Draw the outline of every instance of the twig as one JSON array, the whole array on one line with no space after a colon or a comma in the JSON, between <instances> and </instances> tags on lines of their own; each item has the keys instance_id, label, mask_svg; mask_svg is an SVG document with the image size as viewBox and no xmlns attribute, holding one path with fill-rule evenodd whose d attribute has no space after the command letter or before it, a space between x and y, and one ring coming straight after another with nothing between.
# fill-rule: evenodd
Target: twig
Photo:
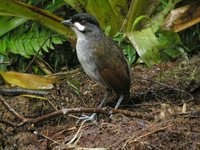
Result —
<instances>
[{"instance_id":1,"label":"twig","mask_svg":"<svg viewBox=\"0 0 200 150\"><path fill-rule=\"evenodd\" d=\"M0 118L0 123L4 124L11 127L15 127L17 125L11 122L6 120L1 120Z\"/></svg>"},{"instance_id":2,"label":"twig","mask_svg":"<svg viewBox=\"0 0 200 150\"><path fill-rule=\"evenodd\" d=\"M168 125L166 126L155 130L142 135L134 139L133 139L129 142L128 143L130 144L134 142L136 142L143 138L148 136L154 133L159 132L173 126L173 124Z\"/></svg>"},{"instance_id":3,"label":"twig","mask_svg":"<svg viewBox=\"0 0 200 150\"><path fill-rule=\"evenodd\" d=\"M7 61L3 62L0 62L0 65L10 65L11 63L11 61Z\"/></svg>"},{"instance_id":4,"label":"twig","mask_svg":"<svg viewBox=\"0 0 200 150\"><path fill-rule=\"evenodd\" d=\"M26 118L26 119L23 123L22 125L28 123L36 123L46 120L50 118L56 117L62 115L66 115L72 113L96 113L109 114L107 115L119 113L124 115L127 116L132 117L136 117L143 118L144 116L138 113L125 110L115 109L110 108L106 107L104 108L64 108L53 112L36 118ZM149 117L154 118L151 116L147 116Z\"/></svg>"},{"instance_id":5,"label":"twig","mask_svg":"<svg viewBox=\"0 0 200 150\"><path fill-rule=\"evenodd\" d=\"M26 118L25 117L21 115L17 112L7 103L2 95L0 95L0 102L4 105L7 110L17 118L24 122L26 121Z\"/></svg>"},{"instance_id":6,"label":"twig","mask_svg":"<svg viewBox=\"0 0 200 150\"><path fill-rule=\"evenodd\" d=\"M25 70L26 73L27 71L33 62L39 54L42 49L42 48L45 44L50 38L52 36L49 36L42 44L36 54L32 59L30 63L28 65Z\"/></svg>"},{"instance_id":7,"label":"twig","mask_svg":"<svg viewBox=\"0 0 200 150\"><path fill-rule=\"evenodd\" d=\"M143 138L148 136L154 133L162 131L168 128L173 126L173 124L169 124L171 125L168 125L164 127L157 129L154 130L150 132L147 132L147 133L133 139L129 139L128 142L127 140L123 147L124 148L125 148L127 144L131 144L132 143L137 142Z\"/></svg>"},{"instance_id":8,"label":"twig","mask_svg":"<svg viewBox=\"0 0 200 150\"><path fill-rule=\"evenodd\" d=\"M49 137L36 131L32 132L36 135L46 139L56 144L58 144L58 141L56 141Z\"/></svg>"},{"instance_id":9,"label":"twig","mask_svg":"<svg viewBox=\"0 0 200 150\"><path fill-rule=\"evenodd\" d=\"M68 145L76 145L79 140L81 136L82 135L81 130L84 124L87 120L84 120L81 124L78 130L74 136L70 141L65 144Z\"/></svg>"},{"instance_id":10,"label":"twig","mask_svg":"<svg viewBox=\"0 0 200 150\"><path fill-rule=\"evenodd\" d=\"M41 90L23 89L25 88L4 88L0 89L0 94L5 95L14 96L24 94L28 94L41 95L41 96L49 94L49 91Z\"/></svg>"},{"instance_id":11,"label":"twig","mask_svg":"<svg viewBox=\"0 0 200 150\"><path fill-rule=\"evenodd\" d=\"M144 116L139 113L135 112L133 112L126 110L115 109L104 107L106 108L65 108L49 113L45 115L34 118L27 118L17 112L7 103L2 95L0 95L0 102L5 106L8 111L21 121L22 122L15 126L20 126L24 125L28 123L32 123L36 124L36 123L44 121L48 119L62 115L67 115L71 113L100 113L109 115L111 114L115 114L119 113L124 115L127 116L131 117L146 118L152 119L155 117L148 115Z\"/></svg>"},{"instance_id":12,"label":"twig","mask_svg":"<svg viewBox=\"0 0 200 150\"><path fill-rule=\"evenodd\" d=\"M38 67L46 74L52 74L56 71L49 65L51 64L49 64L44 60L38 56L34 61L36 65L37 64Z\"/></svg>"}]
</instances>

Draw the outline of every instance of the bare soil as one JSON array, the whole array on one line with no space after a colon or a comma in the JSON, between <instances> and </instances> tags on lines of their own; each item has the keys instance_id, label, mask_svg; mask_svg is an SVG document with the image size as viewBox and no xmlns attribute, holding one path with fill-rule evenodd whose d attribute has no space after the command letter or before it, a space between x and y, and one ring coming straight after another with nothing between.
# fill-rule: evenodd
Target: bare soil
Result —
<instances>
[{"instance_id":1,"label":"bare soil","mask_svg":"<svg viewBox=\"0 0 200 150\"><path fill-rule=\"evenodd\" d=\"M168 149L192 150L200 149L200 79L200 65L199 57L195 57L190 60L181 60L167 63L148 68L143 65L136 65L131 67L131 76L132 80L131 87L131 96L129 100L124 100L119 109L127 110L139 113L141 117L130 117L119 114L114 114L111 120L109 115L98 114L98 118L94 121L82 122L77 123L77 118L74 116L79 116L82 114L71 114L54 118L35 124L28 124L21 127L12 127L5 123L0 123L0 149L38 150L55 149L84 149L88 148L117 149L131 149L129 150L140 149L144 150L151 149L162 149L170 150ZM19 96L13 97L5 97L7 102L19 113L29 117L37 117L62 108L87 107L91 108L96 107L105 94L105 89L93 82L80 69L68 75L61 83L57 84L48 96L48 100L44 100ZM19 121L2 106L0 108L0 115L2 119L17 123ZM113 94L106 103L106 107L114 107L117 96Z\"/></svg>"}]
</instances>

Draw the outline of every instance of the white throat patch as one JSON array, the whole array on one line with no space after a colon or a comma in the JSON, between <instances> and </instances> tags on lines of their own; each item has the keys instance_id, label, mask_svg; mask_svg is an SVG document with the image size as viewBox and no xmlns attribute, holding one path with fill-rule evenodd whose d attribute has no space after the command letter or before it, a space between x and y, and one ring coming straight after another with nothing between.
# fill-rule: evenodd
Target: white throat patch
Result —
<instances>
[{"instance_id":1,"label":"white throat patch","mask_svg":"<svg viewBox=\"0 0 200 150\"><path fill-rule=\"evenodd\" d=\"M85 30L85 26L84 26L77 22L75 22L74 25L79 31L84 31Z\"/></svg>"}]
</instances>

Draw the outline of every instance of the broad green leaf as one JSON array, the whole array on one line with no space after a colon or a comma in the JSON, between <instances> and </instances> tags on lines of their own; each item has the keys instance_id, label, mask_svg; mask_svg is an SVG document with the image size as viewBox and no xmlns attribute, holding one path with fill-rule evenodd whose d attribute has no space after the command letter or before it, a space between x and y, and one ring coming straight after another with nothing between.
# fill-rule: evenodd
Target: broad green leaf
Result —
<instances>
[{"instance_id":1,"label":"broad green leaf","mask_svg":"<svg viewBox=\"0 0 200 150\"><path fill-rule=\"evenodd\" d=\"M89 13L95 16L99 22L102 28L104 29L109 26L111 26L111 30L110 34L111 36L118 32L119 31L124 20L127 14L128 10L128 0L87 0L64 0L64 1L78 12L82 12L82 8L83 8Z\"/></svg>"},{"instance_id":2,"label":"broad green leaf","mask_svg":"<svg viewBox=\"0 0 200 150\"><path fill-rule=\"evenodd\" d=\"M0 36L1 36L13 29L22 24L26 22L28 19L24 18L20 18L16 17L16 18L5 17L1 17L0 20Z\"/></svg>"},{"instance_id":3,"label":"broad green leaf","mask_svg":"<svg viewBox=\"0 0 200 150\"><path fill-rule=\"evenodd\" d=\"M118 18L120 20L124 20L127 14L128 10L128 0L109 0L110 5L113 11Z\"/></svg>"},{"instance_id":4,"label":"broad green leaf","mask_svg":"<svg viewBox=\"0 0 200 150\"><path fill-rule=\"evenodd\" d=\"M81 5L82 7L81 2L80 0L64 0L64 1L78 12L82 12L82 8Z\"/></svg>"},{"instance_id":5,"label":"broad green leaf","mask_svg":"<svg viewBox=\"0 0 200 150\"><path fill-rule=\"evenodd\" d=\"M65 5L65 2L62 0L56 0L55 2L51 1L49 1L50 3L44 8L47 10L52 12L56 10L57 9L58 9L64 5Z\"/></svg>"},{"instance_id":6,"label":"broad green leaf","mask_svg":"<svg viewBox=\"0 0 200 150\"><path fill-rule=\"evenodd\" d=\"M130 7L126 17L126 21L125 19L122 28L121 26L122 31L126 32L130 32L132 27L132 25L135 19L140 16L143 15L144 15L144 9L148 1L149 0L135 0L131 1Z\"/></svg>"},{"instance_id":7,"label":"broad green leaf","mask_svg":"<svg viewBox=\"0 0 200 150\"><path fill-rule=\"evenodd\" d=\"M181 42L180 38L177 33L176 33L172 31L158 31L155 35L152 29L153 28L147 28L140 31L136 31L132 32L126 34L136 49L137 52L145 64L147 64L147 66L151 66L155 64L157 64L167 59L171 58L175 58L183 54L185 49Z\"/></svg>"},{"instance_id":8,"label":"broad green leaf","mask_svg":"<svg viewBox=\"0 0 200 150\"><path fill-rule=\"evenodd\" d=\"M0 39L0 54L6 54L7 44L7 42L6 37L4 37Z\"/></svg>"},{"instance_id":9,"label":"broad green leaf","mask_svg":"<svg viewBox=\"0 0 200 150\"><path fill-rule=\"evenodd\" d=\"M59 22L63 20L62 19L49 12L32 6L28 4L23 3L16 0L0 0L0 4L1 6L0 11L0 15L4 15L4 12L10 12L6 14L10 14L12 16L18 16L13 18L9 17L1 17L0 20L0 36L2 36L0 39L0 53L5 54L9 52L11 52L15 54L19 54L26 57L30 57L32 55L36 54L37 52L40 48L42 44L50 34L50 30L47 31L46 29L39 30L37 24L33 24L31 29L27 28L27 25L20 25L22 24L29 20L34 20L41 23L42 24L57 32L63 34L66 38L69 34L70 38L73 38L74 33L69 29L65 26L64 26ZM63 0L59 0L55 3L50 2L47 6L46 9L48 9L52 11L65 3L61 1ZM48 51L48 48L53 48L52 42L49 42L45 45L43 50ZM11 32L9 31L13 29L17 29ZM33 39L38 37L38 40ZM55 44L58 43L58 39L56 42ZM4 42L4 38L5 40L7 42ZM62 41L59 42L60 43L62 43ZM65 34L68 33L68 35ZM37 3L39 2L34 2ZM43 35L43 40L42 38ZM35 42L34 44L32 43Z\"/></svg>"},{"instance_id":10,"label":"broad green leaf","mask_svg":"<svg viewBox=\"0 0 200 150\"><path fill-rule=\"evenodd\" d=\"M122 24L123 20L121 20L119 16L116 15L110 4L108 0L98 0L96 1L92 0L88 0L85 7L86 7L86 9L89 13L94 15L98 20L100 24L103 29L110 25L111 27L111 36L115 34L120 28Z\"/></svg>"},{"instance_id":11,"label":"broad green leaf","mask_svg":"<svg viewBox=\"0 0 200 150\"><path fill-rule=\"evenodd\" d=\"M28 21L29 20L25 18L13 17L0 17L0 36L1 36L6 33L13 29L14 29L20 25ZM64 4L63 0L58 0L54 3L50 2L50 3L46 8L47 10L52 11L53 11L58 8L62 6L63 4L64 6ZM35 1L37 2L33 5L37 5L39 2L40 1ZM13 16L12 13L11 16Z\"/></svg>"},{"instance_id":12,"label":"broad green leaf","mask_svg":"<svg viewBox=\"0 0 200 150\"><path fill-rule=\"evenodd\" d=\"M160 49L164 49L164 52L169 56L172 58L175 58L181 55L184 51L181 40L178 34L172 31L168 30L159 30L161 31L157 31L159 32L155 34L157 35L159 42L159 47Z\"/></svg>"},{"instance_id":13,"label":"broad green leaf","mask_svg":"<svg viewBox=\"0 0 200 150\"><path fill-rule=\"evenodd\" d=\"M63 34L68 34L69 37L74 37L74 33L68 28L60 23L63 19L49 12L42 9L40 9L36 7L34 7L28 4L26 4L16 0L0 0L1 7L0 10L0 15L4 15L4 13L5 11L10 13L10 16L15 16L24 18L40 22L43 25L58 33Z\"/></svg>"},{"instance_id":14,"label":"broad green leaf","mask_svg":"<svg viewBox=\"0 0 200 150\"><path fill-rule=\"evenodd\" d=\"M159 37L160 45L167 46L165 45L169 45L169 43L172 44L180 44L181 42L181 40L178 34L172 31L168 30L159 30L158 33L155 34Z\"/></svg>"},{"instance_id":15,"label":"broad green leaf","mask_svg":"<svg viewBox=\"0 0 200 150\"><path fill-rule=\"evenodd\" d=\"M128 38L131 42L135 48L138 54L147 66L151 66L155 64L157 64L161 62L160 54L158 46L159 46L159 42L154 33L152 29L153 28L147 28L140 31L136 31L127 33L126 34Z\"/></svg>"}]
</instances>

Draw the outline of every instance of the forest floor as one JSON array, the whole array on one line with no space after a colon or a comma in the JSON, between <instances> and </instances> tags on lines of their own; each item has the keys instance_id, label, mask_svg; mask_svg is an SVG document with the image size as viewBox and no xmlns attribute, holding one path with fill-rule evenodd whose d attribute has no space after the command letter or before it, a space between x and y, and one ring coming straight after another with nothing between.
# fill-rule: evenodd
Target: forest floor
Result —
<instances>
[{"instance_id":1,"label":"forest floor","mask_svg":"<svg viewBox=\"0 0 200 150\"><path fill-rule=\"evenodd\" d=\"M108 114L104 114L98 113L98 117L96 121L80 122L78 124L76 116L80 116L80 113L74 113L67 115L62 115L34 124L29 123L19 127L14 127L7 122L0 123L0 149L39 150L52 149L56 150L69 149L84 149L89 148L114 149L128 149L132 150L137 149L153 149L157 150L162 149L182 149L187 150L200 149L200 67L200 62L199 57L194 57L189 60L180 60L163 64L148 68L143 65L136 65L131 67L131 96L129 100L124 100L119 109L127 110L138 114L134 118L123 114L114 114L111 120ZM105 94L105 89L94 83L80 69L68 75L67 79L56 85L48 96L48 100L44 100L32 98L28 98L20 96L12 97L5 96L6 102L19 113L27 117L32 118L39 116L64 108L78 108L80 107L95 108L98 104ZM1 119L8 120L15 124L20 122L12 115L2 106L0 108ZM116 96L112 95L106 103L106 107L112 108L116 103Z\"/></svg>"}]
</instances>

